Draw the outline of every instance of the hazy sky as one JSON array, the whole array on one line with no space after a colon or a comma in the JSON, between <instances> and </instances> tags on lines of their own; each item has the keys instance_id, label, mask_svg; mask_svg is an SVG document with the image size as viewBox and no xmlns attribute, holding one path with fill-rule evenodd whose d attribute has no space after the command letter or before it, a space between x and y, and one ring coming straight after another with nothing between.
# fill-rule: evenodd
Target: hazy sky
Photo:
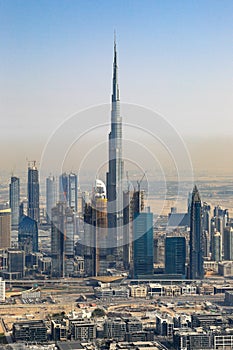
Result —
<instances>
[{"instance_id":1,"label":"hazy sky","mask_svg":"<svg viewBox=\"0 0 233 350\"><path fill-rule=\"evenodd\" d=\"M233 160L229 149L233 144L233 87L232 83L233 69L233 2L229 0L166 1L162 0L119 0L115 1L103 0L45 0L15 1L0 0L0 113L1 117L0 146L5 152L1 156L1 167L18 168L26 167L26 156L30 159L38 159L46 140L62 121L75 112L93 105L110 102L111 89L113 42L113 33L116 28L118 41L120 93L122 101L146 106L161 113L174 126L184 139L189 139L190 150L196 164L201 152L199 138L204 145L204 157L198 166L207 165L216 149L225 166L232 166ZM209 166L215 166L212 159Z\"/></svg>"}]
</instances>

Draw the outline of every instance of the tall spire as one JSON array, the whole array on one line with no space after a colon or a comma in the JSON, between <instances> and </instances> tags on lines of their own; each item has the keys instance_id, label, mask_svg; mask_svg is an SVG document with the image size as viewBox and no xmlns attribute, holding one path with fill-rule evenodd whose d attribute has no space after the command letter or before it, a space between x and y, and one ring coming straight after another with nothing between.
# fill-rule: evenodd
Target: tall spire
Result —
<instances>
[{"instance_id":1,"label":"tall spire","mask_svg":"<svg viewBox=\"0 0 233 350\"><path fill-rule=\"evenodd\" d=\"M107 175L107 188L108 210L109 244L112 244L112 247L120 246L120 243L122 239L123 213L123 194L122 187L123 171L122 148L122 118L120 114L120 102L118 80L117 50L116 43L116 37L114 32L114 52L113 67L112 94L111 117L111 130L109 134L109 167ZM112 252L113 255L117 254L116 251Z\"/></svg>"},{"instance_id":2,"label":"tall spire","mask_svg":"<svg viewBox=\"0 0 233 350\"><path fill-rule=\"evenodd\" d=\"M118 79L118 72L117 59L117 55L116 38L116 33L114 30L114 54L113 71L113 89L112 98L112 102L115 102L120 100L119 94Z\"/></svg>"}]
</instances>

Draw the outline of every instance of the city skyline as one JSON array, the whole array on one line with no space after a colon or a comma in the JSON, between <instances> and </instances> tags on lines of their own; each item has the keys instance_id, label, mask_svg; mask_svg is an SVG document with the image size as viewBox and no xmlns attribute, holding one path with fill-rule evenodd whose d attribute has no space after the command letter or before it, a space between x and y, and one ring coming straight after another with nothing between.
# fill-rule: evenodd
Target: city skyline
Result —
<instances>
[{"instance_id":1,"label":"city skyline","mask_svg":"<svg viewBox=\"0 0 233 350\"><path fill-rule=\"evenodd\" d=\"M54 10L53 1L49 4L42 1L38 4L34 1L21 6L17 0L14 5L1 1L2 57L4 70L1 90L3 101L1 113L5 116L2 124L1 143L9 144L7 157L3 157L2 163L5 170L21 170L26 168L26 158L39 160L47 140L56 127L70 115L93 105L109 102L109 93L111 69L109 62L111 58L113 29L117 29L121 70L122 102L143 105L162 114L177 130L188 146L193 161L194 169L199 175L201 168L210 172L214 170L215 164L212 154L218 157L232 144L231 119L232 108L231 93L231 43L232 24L230 18L232 4L227 1L224 7L217 1L198 2L194 4L177 1L169 3L146 1L143 7L139 1L120 2L109 5L107 1L96 2L59 2ZM233 169L228 157L222 157L218 174L231 173ZM98 21L100 12L106 21ZM200 157L200 149L204 150L204 155Z\"/></svg>"}]
</instances>

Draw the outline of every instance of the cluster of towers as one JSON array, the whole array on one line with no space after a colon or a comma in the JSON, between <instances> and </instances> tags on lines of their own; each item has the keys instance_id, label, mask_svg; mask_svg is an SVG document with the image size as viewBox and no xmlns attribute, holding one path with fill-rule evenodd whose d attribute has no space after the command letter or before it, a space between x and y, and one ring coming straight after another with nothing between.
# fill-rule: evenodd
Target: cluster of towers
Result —
<instances>
[{"instance_id":1,"label":"cluster of towers","mask_svg":"<svg viewBox=\"0 0 233 350\"><path fill-rule=\"evenodd\" d=\"M74 172L60 174L58 185L55 176L49 176L46 180L46 215L41 215L40 202L39 173L35 162L30 162L28 168L27 195L27 209L25 209L24 202L20 202L20 179L14 176L11 177L10 190L11 223L13 228L18 229L18 248L26 254L38 252L39 248L38 239L38 226L42 224L43 219L51 228L51 267L50 272L53 277L73 276L75 269L75 248L84 259L85 274L91 276L105 275L109 269L128 270L131 277L138 278L142 276L153 277L154 271L154 261L153 214L145 207L143 191L139 188L133 191L123 188L123 182L124 164L122 154L122 119L120 111L120 97L118 79L118 72L116 42L114 42L113 80L111 106L111 129L109 135L109 148L108 171L106 175L106 184L100 180L96 180L91 197L87 200L83 196L81 212L78 207L78 183L77 176ZM212 219L210 206L202 202L196 185L190 199L188 212L189 240L189 249L187 249L185 237L166 236L165 245L165 274L177 274L194 279L202 279L204 275L204 259L211 259L218 262L224 259L233 260L233 230L228 224L229 217L227 210L216 207Z\"/></svg>"},{"instance_id":2,"label":"cluster of towers","mask_svg":"<svg viewBox=\"0 0 233 350\"><path fill-rule=\"evenodd\" d=\"M44 221L51 226L51 275L55 277L72 276L74 272L75 250L75 234L78 239L78 250L84 258L85 264L85 271L87 275L101 275L107 273L108 268L130 269L134 276L146 274L153 275L153 215L149 211L144 210L143 191L124 191L122 185L124 166L122 156L122 118L120 114L120 97L119 90L116 42L114 42L113 83L112 95L111 128L109 135L109 153L108 172L106 176L106 187L103 181L96 180L91 197L87 201L83 198L82 209L78 217L78 192L77 175L73 173L60 175L58 187L55 176L49 176L46 180L46 215L43 215L40 205L39 173L35 162L30 162L28 168L27 195L27 201L20 203L20 179L12 175L10 186L10 203L12 222L12 227L18 229L18 248L28 254L39 251L38 236L38 228ZM80 218L84 220L80 224Z\"/></svg>"},{"instance_id":3,"label":"cluster of towers","mask_svg":"<svg viewBox=\"0 0 233 350\"><path fill-rule=\"evenodd\" d=\"M195 185L189 201L188 214L188 226L190 227L189 236L189 246L187 246L185 236L176 236L175 233L165 238L165 274L175 274L195 280L196 279L203 279L205 274L204 267L204 262L212 261L218 263L222 261L233 261L233 248L232 244L233 240L233 229L229 217L228 209L223 209L219 206L215 207L212 214L211 206L201 200L199 192Z\"/></svg>"}]
</instances>

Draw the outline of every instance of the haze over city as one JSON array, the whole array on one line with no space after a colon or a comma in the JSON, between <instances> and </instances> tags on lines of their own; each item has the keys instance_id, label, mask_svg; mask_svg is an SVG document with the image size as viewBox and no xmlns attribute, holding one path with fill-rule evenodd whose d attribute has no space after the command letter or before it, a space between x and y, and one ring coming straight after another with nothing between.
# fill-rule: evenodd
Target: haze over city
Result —
<instances>
[{"instance_id":1,"label":"haze over city","mask_svg":"<svg viewBox=\"0 0 233 350\"><path fill-rule=\"evenodd\" d=\"M51 135L66 118L86 108L104 103L110 103L111 67L113 32L117 32L120 72L121 102L141 105L156 111L168 120L186 142L193 162L195 173L215 173L221 175L233 173L233 162L228 151L233 146L232 135L232 44L232 2L206 1L176 1L172 2L156 1L119 1L115 2L101 1L31 1L23 4L19 1L0 1L1 65L1 113L2 117L0 141L3 148L8 150L2 154L2 168L9 171L25 170L28 158L40 160L43 148ZM106 134L102 133L102 139L106 138Z\"/></svg>"}]
</instances>

